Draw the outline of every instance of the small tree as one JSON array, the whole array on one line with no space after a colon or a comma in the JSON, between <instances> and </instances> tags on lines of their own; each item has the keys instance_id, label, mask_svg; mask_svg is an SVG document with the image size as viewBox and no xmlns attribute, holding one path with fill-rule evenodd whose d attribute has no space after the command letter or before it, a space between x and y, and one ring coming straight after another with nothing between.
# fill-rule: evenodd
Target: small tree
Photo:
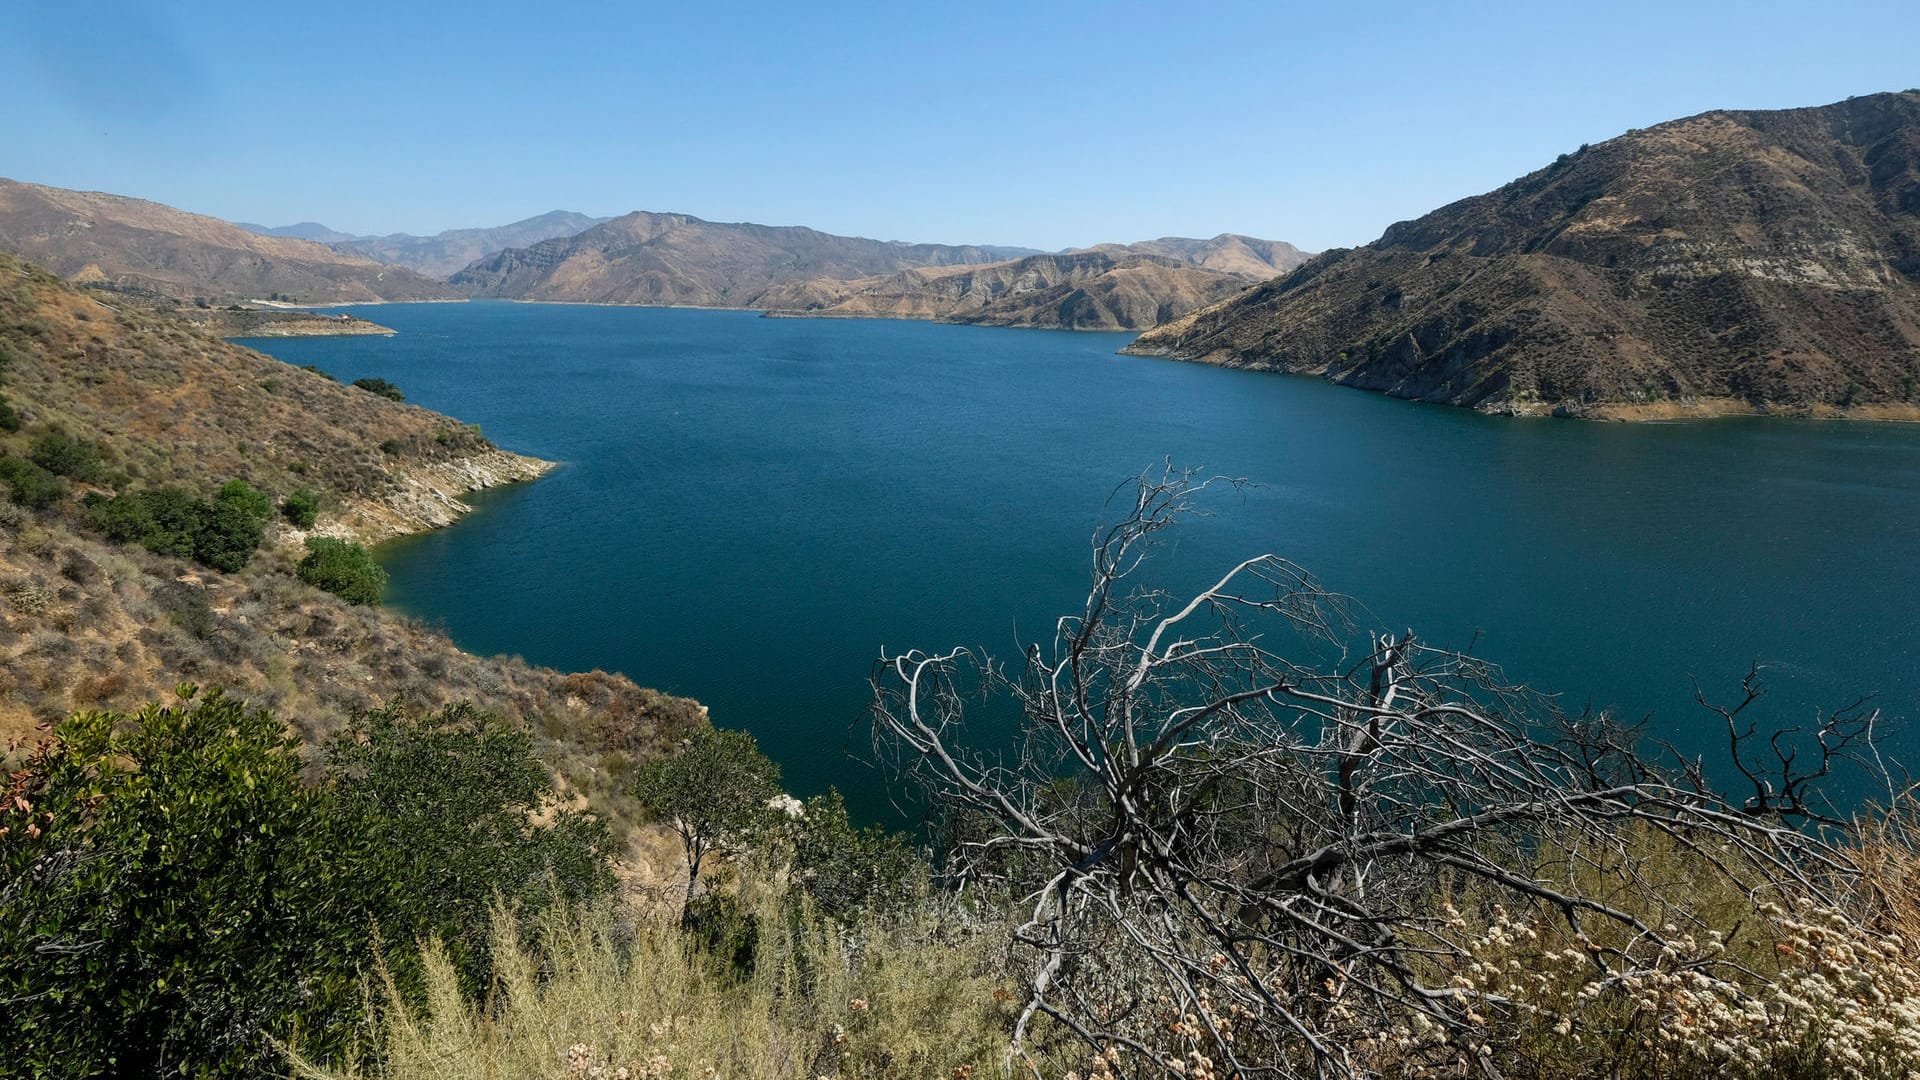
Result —
<instances>
[{"instance_id":1,"label":"small tree","mask_svg":"<svg viewBox=\"0 0 1920 1080\"><path fill-rule=\"evenodd\" d=\"M633 781L633 793L643 806L680 836L687 863L687 902L691 904L702 867L709 856L724 858L738 854L754 843L774 820L770 802L780 794L778 765L764 755L748 733L708 727L697 730L676 754L648 762Z\"/></svg>"},{"instance_id":2,"label":"small tree","mask_svg":"<svg viewBox=\"0 0 1920 1080\"><path fill-rule=\"evenodd\" d=\"M296 489L282 502L280 509L283 516L292 524L303 529L313 527L317 521L319 505L317 498L310 489L302 487Z\"/></svg>"},{"instance_id":3,"label":"small tree","mask_svg":"<svg viewBox=\"0 0 1920 1080\"><path fill-rule=\"evenodd\" d=\"M378 602L388 578L386 573L373 559L368 550L360 545L330 537L311 537L306 542L308 553L297 566L297 573L301 580L332 593L353 604L372 604Z\"/></svg>"},{"instance_id":4,"label":"small tree","mask_svg":"<svg viewBox=\"0 0 1920 1080\"><path fill-rule=\"evenodd\" d=\"M96 482L104 477L106 471L97 446L56 431L44 434L35 439L30 450L30 457L33 462L50 472L84 482Z\"/></svg>"}]
</instances>

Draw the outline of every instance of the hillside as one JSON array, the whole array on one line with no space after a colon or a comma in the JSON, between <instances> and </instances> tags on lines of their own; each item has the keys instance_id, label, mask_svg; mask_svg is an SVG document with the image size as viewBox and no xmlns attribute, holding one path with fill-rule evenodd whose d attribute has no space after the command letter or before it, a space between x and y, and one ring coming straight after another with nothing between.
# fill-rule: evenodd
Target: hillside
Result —
<instances>
[{"instance_id":1,"label":"hillside","mask_svg":"<svg viewBox=\"0 0 1920 1080\"><path fill-rule=\"evenodd\" d=\"M477 488L539 476L549 465L501 450L461 422L294 367L145 310L118 311L11 257L0 256L0 393L17 416L19 431L0 435L0 460L18 462L46 434L59 431L95 448L106 480L71 483L65 495L40 509L0 488L0 739L21 737L76 708L127 708L164 696L180 682L215 684L298 719L307 735L323 733L352 712L401 695L431 705L465 699L517 716L554 739L555 759L591 794L592 770L565 766L584 753L643 751L660 735L701 721L698 705L645 691L619 675L568 675L503 658L486 659L462 653L443 635L378 608L355 607L297 580L290 571L309 532L280 521L244 569L231 574L106 538L84 524L82 495L176 487L204 496L236 477L277 499L305 487L318 497L320 516L311 532L368 541L444 525L466 510L459 497Z\"/></svg>"},{"instance_id":2,"label":"hillside","mask_svg":"<svg viewBox=\"0 0 1920 1080\"><path fill-rule=\"evenodd\" d=\"M399 233L382 236L341 236L327 242L338 251L363 256L385 264L404 266L436 278L444 278L478 260L508 249L532 245L548 239L572 236L609 220L558 210L498 227L452 229L428 237Z\"/></svg>"},{"instance_id":3,"label":"hillside","mask_svg":"<svg viewBox=\"0 0 1920 1080\"><path fill-rule=\"evenodd\" d=\"M778 286L763 294L755 304L781 316L926 319L967 324L1087 330L1135 330L1153 326L1237 294L1249 284L1244 278L1192 266L1172 258L1127 253L1117 250L1034 256L982 266L906 270L898 274L852 282L819 279Z\"/></svg>"},{"instance_id":4,"label":"hillside","mask_svg":"<svg viewBox=\"0 0 1920 1080\"><path fill-rule=\"evenodd\" d=\"M899 243L832 235L808 228L709 222L683 214L634 212L571 236L504 251L475 263L449 277L452 284L476 296L569 302L735 307L752 307L776 284L813 279L851 280L894 273L907 268L988 263L1033 253L1025 249Z\"/></svg>"},{"instance_id":5,"label":"hillside","mask_svg":"<svg viewBox=\"0 0 1920 1080\"><path fill-rule=\"evenodd\" d=\"M1231 233L1224 233L1208 239L1168 237L1122 245L1098 245L1088 250L1159 256L1206 269L1259 281L1287 272L1307 261L1312 256L1287 242L1267 240Z\"/></svg>"},{"instance_id":6,"label":"hillside","mask_svg":"<svg viewBox=\"0 0 1920 1080\"><path fill-rule=\"evenodd\" d=\"M442 283L405 268L387 266L301 239L263 236L226 222L147 201L94 192L78 192L0 179L0 251L16 254L73 281L155 292L177 298L199 297L217 301L280 297L304 303L325 303L447 299L456 295Z\"/></svg>"},{"instance_id":7,"label":"hillside","mask_svg":"<svg viewBox=\"0 0 1920 1080\"><path fill-rule=\"evenodd\" d=\"M1715 111L1641 130L1576 151L1508 185L1396 225L1363 248L1327 252L1282 278L1143 335L1128 351L1253 368L1317 374L1339 383L1411 398L1499 411L1633 417L1757 410L1920 415L1920 90L1867 96L1823 107L1775 111Z\"/></svg>"}]
</instances>

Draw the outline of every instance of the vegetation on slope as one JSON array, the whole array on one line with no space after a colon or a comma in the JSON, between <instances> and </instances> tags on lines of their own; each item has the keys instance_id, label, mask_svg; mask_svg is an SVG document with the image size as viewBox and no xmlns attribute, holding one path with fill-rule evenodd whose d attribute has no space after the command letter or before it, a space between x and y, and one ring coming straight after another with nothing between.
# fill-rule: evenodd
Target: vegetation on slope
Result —
<instances>
[{"instance_id":1,"label":"vegetation on slope","mask_svg":"<svg viewBox=\"0 0 1920 1080\"><path fill-rule=\"evenodd\" d=\"M1398 396L1504 411L1634 416L1752 409L1920 416L1920 91L1866 96L1819 108L1758 112L1708 112L1581 148L1498 190L1391 227L1365 248L1326 252L1283 278L1143 335L1129 351L1310 374Z\"/></svg>"}]
</instances>

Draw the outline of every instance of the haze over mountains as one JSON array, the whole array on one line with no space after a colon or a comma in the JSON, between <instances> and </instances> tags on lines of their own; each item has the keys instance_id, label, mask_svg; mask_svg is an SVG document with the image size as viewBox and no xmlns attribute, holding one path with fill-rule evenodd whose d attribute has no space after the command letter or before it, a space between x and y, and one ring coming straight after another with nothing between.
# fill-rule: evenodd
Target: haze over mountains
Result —
<instances>
[{"instance_id":1,"label":"haze over mountains","mask_svg":"<svg viewBox=\"0 0 1920 1080\"><path fill-rule=\"evenodd\" d=\"M531 245L550 238L574 235L610 219L557 210L499 227L450 229L427 237L398 232L381 236L345 234L311 221L274 228L242 223L243 228L266 235L295 237L328 244L337 250L366 257L384 263L404 266L441 279L484 257L511 248Z\"/></svg>"},{"instance_id":2,"label":"haze over mountains","mask_svg":"<svg viewBox=\"0 0 1920 1080\"><path fill-rule=\"evenodd\" d=\"M1913 408L1920 395L1920 91L1867 95L1824 107L1769 111L1715 111L1637 131L1580 150L1495 191L1398 223L1364 248L1328 251L1287 276L1142 335L1129 352L1321 375L1338 382L1401 396L1500 411L1633 414L1716 409L1716 401L1756 406Z\"/></svg>"}]
</instances>

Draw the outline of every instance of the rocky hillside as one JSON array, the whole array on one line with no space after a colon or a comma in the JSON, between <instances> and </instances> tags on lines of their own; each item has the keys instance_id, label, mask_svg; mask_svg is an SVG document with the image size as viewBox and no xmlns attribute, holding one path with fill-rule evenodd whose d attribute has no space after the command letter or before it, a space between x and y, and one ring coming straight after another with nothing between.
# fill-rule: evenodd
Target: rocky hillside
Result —
<instances>
[{"instance_id":1,"label":"rocky hillside","mask_svg":"<svg viewBox=\"0 0 1920 1080\"><path fill-rule=\"evenodd\" d=\"M1312 256L1287 242L1267 240L1231 233L1224 233L1208 239L1169 237L1123 245L1099 245L1089 250L1160 256L1198 267L1257 281L1264 280L1289 271L1307 261Z\"/></svg>"},{"instance_id":2,"label":"rocky hillside","mask_svg":"<svg viewBox=\"0 0 1920 1080\"><path fill-rule=\"evenodd\" d=\"M554 211L499 227L452 229L428 237L399 233L382 236L343 237L329 242L336 250L369 258L382 263L403 266L437 278L444 278L479 260L508 249L532 245L550 239L572 236L609 220L569 211Z\"/></svg>"},{"instance_id":3,"label":"rocky hillside","mask_svg":"<svg viewBox=\"0 0 1920 1080\"><path fill-rule=\"evenodd\" d=\"M36 725L81 708L123 709L164 697L181 682L223 686L320 734L352 712L401 696L430 706L463 699L522 718L551 739L552 761L586 795L611 796L599 755L646 753L705 719L697 703L656 694L605 672L569 675L511 660L466 655L441 634L378 608L356 607L302 583L291 572L307 531L279 522L245 568L233 574L105 538L86 525L85 497L171 486L206 496L230 478L242 478L277 499L301 487L318 494L321 515L314 531L369 541L446 524L465 509L459 497L479 487L538 476L548 465L501 450L458 421L299 369L143 309L118 310L42 271L0 255L0 394L13 415L0 429L0 460L17 466L55 431L95 449L106 477L96 483L74 481L49 505L25 502L0 482L0 741L33 737Z\"/></svg>"},{"instance_id":4,"label":"rocky hillside","mask_svg":"<svg viewBox=\"0 0 1920 1080\"><path fill-rule=\"evenodd\" d=\"M1823 107L1775 111L1715 111L1641 130L1578 150L1504 187L1398 224L1365 248L1327 252L1285 276L1142 336L1129 351L1314 375L1398 396L1500 411L1633 416L1762 410L1920 416L1920 91L1868 95Z\"/></svg>"},{"instance_id":5,"label":"rocky hillside","mask_svg":"<svg viewBox=\"0 0 1920 1080\"><path fill-rule=\"evenodd\" d=\"M635 212L569 237L500 252L451 276L450 282L474 295L529 300L626 304L751 307L774 285L811 279L853 280L918 267L989 263L1032 252L1022 249L887 242L827 234L808 228L708 222L687 215Z\"/></svg>"},{"instance_id":6,"label":"rocky hillside","mask_svg":"<svg viewBox=\"0 0 1920 1080\"><path fill-rule=\"evenodd\" d=\"M782 316L927 319L967 324L1087 330L1135 330L1154 326L1243 291L1249 283L1242 277L1193 266L1169 257L1135 254L1118 249L1037 256L980 266L906 270L894 275L849 282L820 279L774 287L760 298L756 304Z\"/></svg>"},{"instance_id":7,"label":"rocky hillside","mask_svg":"<svg viewBox=\"0 0 1920 1080\"><path fill-rule=\"evenodd\" d=\"M19 255L73 281L155 293L176 298L198 297L219 301L279 296L302 303L320 303L447 299L456 295L447 286L413 271L379 263L304 240L260 235L232 224L151 202L101 193L72 191L0 179L0 251Z\"/></svg>"}]
</instances>

